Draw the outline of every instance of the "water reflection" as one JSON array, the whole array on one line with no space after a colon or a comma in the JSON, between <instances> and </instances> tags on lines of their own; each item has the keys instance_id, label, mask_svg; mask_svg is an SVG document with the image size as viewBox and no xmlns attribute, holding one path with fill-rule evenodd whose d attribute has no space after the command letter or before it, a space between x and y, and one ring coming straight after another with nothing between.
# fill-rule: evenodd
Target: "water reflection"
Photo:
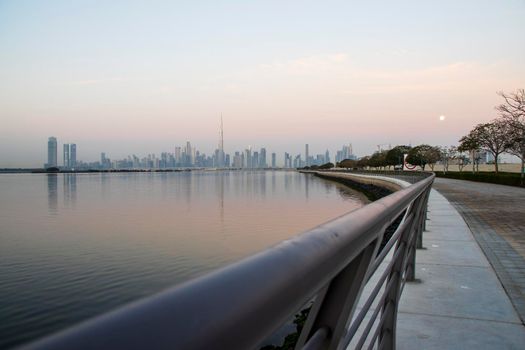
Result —
<instances>
[{"instance_id":1,"label":"water reflection","mask_svg":"<svg viewBox=\"0 0 525 350\"><path fill-rule=\"evenodd\" d=\"M49 214L54 215L58 214L58 183L57 174L47 174L47 181L48 203L48 208Z\"/></svg>"},{"instance_id":2,"label":"water reflection","mask_svg":"<svg viewBox=\"0 0 525 350\"><path fill-rule=\"evenodd\" d=\"M9 344L15 345L109 310L125 302L154 293L190 278L254 253L362 205L354 193L343 186L292 171L272 171L247 170L239 171L107 174L53 174L5 178L0 184L0 193L7 193L9 200L0 201L0 213L8 213L0 219L0 255L5 262L0 270L0 304L9 305L18 317L0 321L0 349ZM40 304L46 307L36 318L29 318ZM25 293L12 293L22 289ZM41 191L27 191L34 188Z\"/></svg>"},{"instance_id":3,"label":"water reflection","mask_svg":"<svg viewBox=\"0 0 525 350\"><path fill-rule=\"evenodd\" d=\"M310 177L311 176L307 175L303 178L305 178L305 196L307 200L309 197L309 181Z\"/></svg>"},{"instance_id":4,"label":"water reflection","mask_svg":"<svg viewBox=\"0 0 525 350\"><path fill-rule=\"evenodd\" d=\"M262 198L266 197L266 177L267 173L263 173L263 176L260 177L260 194Z\"/></svg>"},{"instance_id":5,"label":"water reflection","mask_svg":"<svg viewBox=\"0 0 525 350\"><path fill-rule=\"evenodd\" d=\"M215 182L216 192L218 197L219 207L221 226L223 226L224 222L224 203L225 181L225 176L226 176L224 172L221 172L215 176Z\"/></svg>"},{"instance_id":6,"label":"water reflection","mask_svg":"<svg viewBox=\"0 0 525 350\"><path fill-rule=\"evenodd\" d=\"M77 195L77 174L63 174L63 184L64 204L69 207L75 207L76 203Z\"/></svg>"},{"instance_id":7,"label":"water reflection","mask_svg":"<svg viewBox=\"0 0 525 350\"><path fill-rule=\"evenodd\" d=\"M100 183L100 189L101 197L105 199L109 199L110 194L111 178L111 174L106 174L102 173L99 177Z\"/></svg>"}]
</instances>

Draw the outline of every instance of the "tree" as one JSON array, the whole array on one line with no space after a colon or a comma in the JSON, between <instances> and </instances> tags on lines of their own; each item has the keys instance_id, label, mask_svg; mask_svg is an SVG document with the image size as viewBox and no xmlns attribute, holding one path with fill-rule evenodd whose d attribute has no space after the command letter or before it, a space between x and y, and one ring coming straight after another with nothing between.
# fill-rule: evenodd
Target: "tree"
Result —
<instances>
[{"instance_id":1,"label":"tree","mask_svg":"<svg viewBox=\"0 0 525 350\"><path fill-rule=\"evenodd\" d=\"M403 145L399 145L386 152L385 162L388 167L392 166L401 165L403 164L403 160L404 154L408 153L411 147Z\"/></svg>"},{"instance_id":2,"label":"tree","mask_svg":"<svg viewBox=\"0 0 525 350\"><path fill-rule=\"evenodd\" d=\"M338 163L337 162L337 167L344 168L352 168L356 167L358 161L349 159L345 159Z\"/></svg>"},{"instance_id":3,"label":"tree","mask_svg":"<svg viewBox=\"0 0 525 350\"><path fill-rule=\"evenodd\" d=\"M371 165L369 165L370 156L363 156L365 157L361 157L357 162L357 167L360 168L365 168Z\"/></svg>"},{"instance_id":4,"label":"tree","mask_svg":"<svg viewBox=\"0 0 525 350\"><path fill-rule=\"evenodd\" d=\"M321 165L317 168L322 169L330 169L334 167L334 164L330 162L326 163L322 165Z\"/></svg>"},{"instance_id":5,"label":"tree","mask_svg":"<svg viewBox=\"0 0 525 350\"><path fill-rule=\"evenodd\" d=\"M472 131L467 135L463 136L459 141L460 145L458 147L458 152L468 152L472 159L472 172L474 173L476 168L476 164L480 161L479 160L478 154L481 148L479 141Z\"/></svg>"},{"instance_id":6,"label":"tree","mask_svg":"<svg viewBox=\"0 0 525 350\"><path fill-rule=\"evenodd\" d=\"M497 93L505 99L505 103L496 106L496 109L500 112L500 116L508 121L513 122L513 123L517 121L523 128L525 121L525 89L519 89L515 92L509 93L508 94L501 92Z\"/></svg>"},{"instance_id":7,"label":"tree","mask_svg":"<svg viewBox=\"0 0 525 350\"><path fill-rule=\"evenodd\" d=\"M434 164L442 157L438 148L425 144L422 145L419 145L410 149L407 156L406 161L411 164L415 165L419 165L424 171L426 165L429 164L433 170Z\"/></svg>"},{"instance_id":8,"label":"tree","mask_svg":"<svg viewBox=\"0 0 525 350\"><path fill-rule=\"evenodd\" d=\"M525 167L525 131L521 129L515 128L511 128L509 131L509 142L507 152L516 156L520 158L521 162L521 184L523 185L524 181Z\"/></svg>"},{"instance_id":9,"label":"tree","mask_svg":"<svg viewBox=\"0 0 525 350\"><path fill-rule=\"evenodd\" d=\"M518 89L517 91L507 94L499 91L499 95L505 99L505 103L499 105L495 108L500 112L500 118L508 124L509 143L508 152L515 155L521 159L521 181L523 185L525 170L525 89Z\"/></svg>"},{"instance_id":10,"label":"tree","mask_svg":"<svg viewBox=\"0 0 525 350\"><path fill-rule=\"evenodd\" d=\"M457 153L457 147L453 146L443 146L445 147L440 147L441 159L441 160L443 164L443 173L445 173L448 171L450 160L455 159Z\"/></svg>"},{"instance_id":11,"label":"tree","mask_svg":"<svg viewBox=\"0 0 525 350\"><path fill-rule=\"evenodd\" d=\"M454 153L453 158L457 163L459 172L462 172L463 169L468 163L469 162L468 157L465 153L458 150L458 147L455 147L455 155Z\"/></svg>"},{"instance_id":12,"label":"tree","mask_svg":"<svg viewBox=\"0 0 525 350\"><path fill-rule=\"evenodd\" d=\"M432 171L434 171L434 167L437 162L442 159L442 156L441 151L439 147L431 146L431 147L425 150L425 156L427 160L427 163L430 167Z\"/></svg>"},{"instance_id":13,"label":"tree","mask_svg":"<svg viewBox=\"0 0 525 350\"><path fill-rule=\"evenodd\" d=\"M386 165L386 155L387 151L378 151L380 152L375 152L370 158L368 164L369 162L369 166L377 168L385 167Z\"/></svg>"},{"instance_id":14,"label":"tree","mask_svg":"<svg viewBox=\"0 0 525 350\"><path fill-rule=\"evenodd\" d=\"M485 123L479 124L468 134L475 139L481 148L491 153L494 157L495 173L498 174L498 159L499 155L507 150L511 144L507 134L509 130L508 124L501 119L497 119L490 123Z\"/></svg>"}]
</instances>

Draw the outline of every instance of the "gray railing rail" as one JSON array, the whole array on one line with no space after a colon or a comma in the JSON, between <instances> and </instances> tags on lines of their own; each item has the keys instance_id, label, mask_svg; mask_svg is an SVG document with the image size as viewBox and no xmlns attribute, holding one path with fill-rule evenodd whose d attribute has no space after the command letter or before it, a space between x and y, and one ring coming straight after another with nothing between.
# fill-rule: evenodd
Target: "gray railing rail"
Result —
<instances>
[{"instance_id":1,"label":"gray railing rail","mask_svg":"<svg viewBox=\"0 0 525 350\"><path fill-rule=\"evenodd\" d=\"M432 175L406 188L308 231L257 254L207 275L88 321L80 325L30 344L26 348L35 349L251 349L260 347L270 335L314 297L313 303L295 349L342 349L350 343L354 347L366 346L387 349L395 349L395 333L398 301L405 281L414 278L416 238L423 229L426 204L433 179ZM363 289L376 269L381 275L358 315L353 314ZM402 214L402 220L383 250L379 250L386 230ZM369 310L372 314L366 325L362 322ZM391 256L390 262L381 264L386 256ZM371 307L374 302L378 305L372 312Z\"/></svg>"},{"instance_id":2,"label":"gray railing rail","mask_svg":"<svg viewBox=\"0 0 525 350\"><path fill-rule=\"evenodd\" d=\"M318 171L329 172L356 174L372 176L376 176L391 177L403 180L410 183L414 183L419 181L424 178L431 176L434 173L425 171L414 171L392 170L370 170L343 168L333 168L331 169L322 170L318 169Z\"/></svg>"}]
</instances>

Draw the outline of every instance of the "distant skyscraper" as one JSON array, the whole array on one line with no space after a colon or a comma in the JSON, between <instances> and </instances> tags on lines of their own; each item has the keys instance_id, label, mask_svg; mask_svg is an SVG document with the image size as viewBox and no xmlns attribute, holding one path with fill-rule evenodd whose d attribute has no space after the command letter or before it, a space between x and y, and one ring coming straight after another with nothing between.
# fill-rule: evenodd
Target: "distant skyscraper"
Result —
<instances>
[{"instance_id":1,"label":"distant skyscraper","mask_svg":"<svg viewBox=\"0 0 525 350\"><path fill-rule=\"evenodd\" d=\"M223 124L222 114L221 113L220 130L220 134L218 151L218 167L224 167L225 165L224 146Z\"/></svg>"},{"instance_id":2,"label":"distant skyscraper","mask_svg":"<svg viewBox=\"0 0 525 350\"><path fill-rule=\"evenodd\" d=\"M349 145L343 145L342 149L341 150L336 152L336 157L335 162L339 162L343 160L348 159L354 160L358 158L353 154L352 144L350 142Z\"/></svg>"},{"instance_id":3,"label":"distant skyscraper","mask_svg":"<svg viewBox=\"0 0 525 350\"><path fill-rule=\"evenodd\" d=\"M287 168L291 168L291 157L289 153L285 152L284 159L284 167Z\"/></svg>"},{"instance_id":4,"label":"distant skyscraper","mask_svg":"<svg viewBox=\"0 0 525 350\"><path fill-rule=\"evenodd\" d=\"M181 147L175 147L175 156L174 154L175 161L178 167L179 166L180 166L182 162L182 152Z\"/></svg>"},{"instance_id":5,"label":"distant skyscraper","mask_svg":"<svg viewBox=\"0 0 525 350\"><path fill-rule=\"evenodd\" d=\"M259 156L259 168L265 168L267 167L267 163L266 150L265 148L261 148Z\"/></svg>"},{"instance_id":6,"label":"distant skyscraper","mask_svg":"<svg viewBox=\"0 0 525 350\"><path fill-rule=\"evenodd\" d=\"M245 161L244 161L246 169L247 168L252 168L252 162L251 145L249 148L245 150Z\"/></svg>"},{"instance_id":7,"label":"distant skyscraper","mask_svg":"<svg viewBox=\"0 0 525 350\"><path fill-rule=\"evenodd\" d=\"M76 166L77 161L76 152L76 144L70 144L70 157L69 164L71 168L75 168Z\"/></svg>"},{"instance_id":8,"label":"distant skyscraper","mask_svg":"<svg viewBox=\"0 0 525 350\"><path fill-rule=\"evenodd\" d=\"M305 160L306 166L309 166L310 165L309 158L309 145L307 144L305 144Z\"/></svg>"},{"instance_id":9,"label":"distant skyscraper","mask_svg":"<svg viewBox=\"0 0 525 350\"><path fill-rule=\"evenodd\" d=\"M56 167L57 165L57 139L54 137L49 137L48 142L48 160L46 166L47 167Z\"/></svg>"},{"instance_id":10,"label":"distant skyscraper","mask_svg":"<svg viewBox=\"0 0 525 350\"><path fill-rule=\"evenodd\" d=\"M329 152L330 151L326 150L325 155L325 161L326 163L330 162L330 157Z\"/></svg>"},{"instance_id":11,"label":"distant skyscraper","mask_svg":"<svg viewBox=\"0 0 525 350\"><path fill-rule=\"evenodd\" d=\"M70 145L68 144L64 144L63 147L63 167L66 168L70 168Z\"/></svg>"},{"instance_id":12,"label":"distant skyscraper","mask_svg":"<svg viewBox=\"0 0 525 350\"><path fill-rule=\"evenodd\" d=\"M273 160L271 160L272 168L276 168L276 153L272 153L271 155L271 159Z\"/></svg>"},{"instance_id":13,"label":"distant skyscraper","mask_svg":"<svg viewBox=\"0 0 525 350\"><path fill-rule=\"evenodd\" d=\"M192 150L191 143L188 141L187 141L185 153L186 154L185 165L186 166L191 166L192 164Z\"/></svg>"}]
</instances>

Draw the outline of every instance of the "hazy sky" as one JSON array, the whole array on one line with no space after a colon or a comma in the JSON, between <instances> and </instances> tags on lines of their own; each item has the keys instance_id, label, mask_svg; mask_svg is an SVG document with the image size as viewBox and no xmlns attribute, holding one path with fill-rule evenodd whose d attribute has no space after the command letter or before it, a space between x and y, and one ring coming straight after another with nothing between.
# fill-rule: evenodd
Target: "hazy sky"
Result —
<instances>
[{"instance_id":1,"label":"hazy sky","mask_svg":"<svg viewBox=\"0 0 525 350\"><path fill-rule=\"evenodd\" d=\"M310 153L332 152L351 141L358 156L372 153L378 144L454 144L476 124L496 117L494 106L501 101L495 92L525 88L525 0L473 1L186 1L48 1L0 0L0 166L41 166L46 160L47 137L56 136L60 143L77 143L79 160L97 160L103 150L112 158L170 151L189 140L204 152L211 153L217 144L220 113L224 116L226 152L264 146L282 160L282 152L302 153L306 142L310 144Z\"/></svg>"}]
</instances>

